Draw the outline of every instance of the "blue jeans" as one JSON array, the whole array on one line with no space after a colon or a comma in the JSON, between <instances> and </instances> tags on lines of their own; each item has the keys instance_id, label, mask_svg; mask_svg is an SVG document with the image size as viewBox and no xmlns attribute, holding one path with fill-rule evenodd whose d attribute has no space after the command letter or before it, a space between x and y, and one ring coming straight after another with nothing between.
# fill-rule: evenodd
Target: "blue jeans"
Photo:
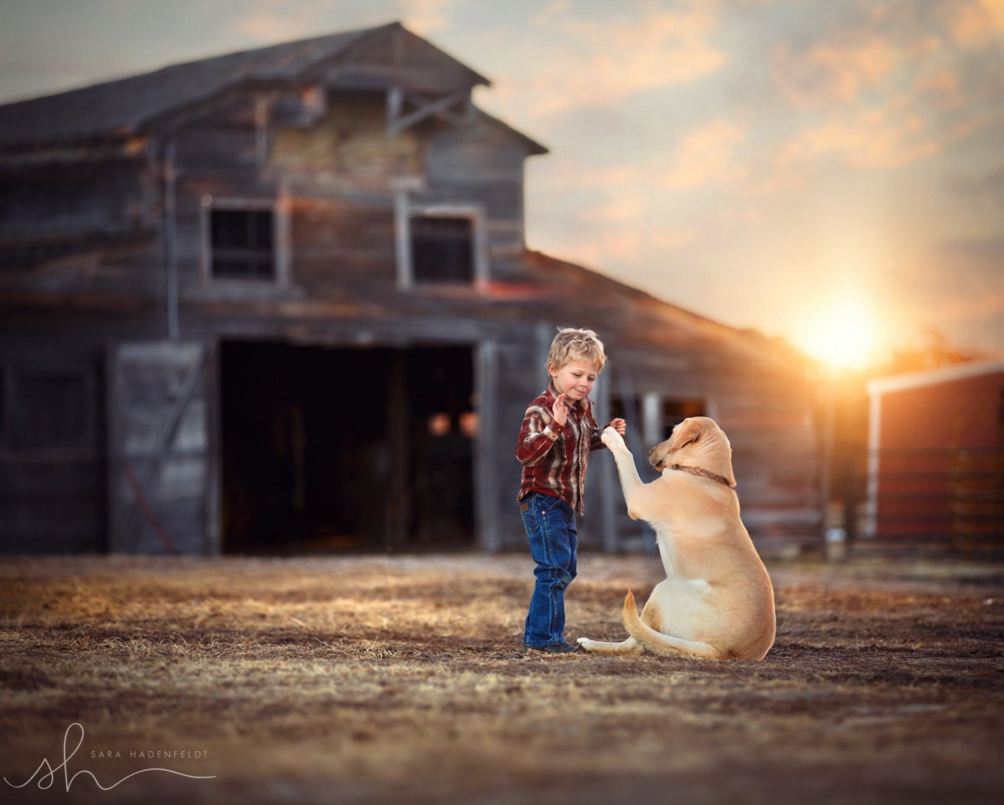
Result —
<instances>
[{"instance_id":1,"label":"blue jeans","mask_svg":"<svg viewBox=\"0 0 1004 805\"><path fill-rule=\"evenodd\" d=\"M564 592L576 575L577 530L574 510L559 498L531 491L520 503L522 519L529 541L531 556L536 564L534 571L536 581L525 623L523 643L536 647L563 642L565 618L564 607Z\"/></svg>"}]
</instances>

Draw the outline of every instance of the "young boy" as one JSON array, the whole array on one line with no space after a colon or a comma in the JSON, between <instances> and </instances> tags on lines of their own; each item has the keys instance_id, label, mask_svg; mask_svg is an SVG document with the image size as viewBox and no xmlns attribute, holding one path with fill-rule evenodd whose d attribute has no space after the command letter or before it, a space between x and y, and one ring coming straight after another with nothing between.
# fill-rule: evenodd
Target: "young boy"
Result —
<instances>
[{"instance_id":1,"label":"young boy","mask_svg":"<svg viewBox=\"0 0 1004 805\"><path fill-rule=\"evenodd\" d=\"M604 447L600 437L602 430L593 418L589 393L606 361L603 344L591 329L559 328L547 356L547 371L551 379L547 389L531 402L525 413L515 453L522 466L522 477L518 495L523 523L528 536L536 581L525 623L523 642L527 647L552 653L566 653L578 650L579 646L567 643L564 638L564 591L576 575L577 532L575 514L582 515L586 472L590 451ZM618 418L609 422L622 436L626 430L626 421Z\"/></svg>"}]
</instances>

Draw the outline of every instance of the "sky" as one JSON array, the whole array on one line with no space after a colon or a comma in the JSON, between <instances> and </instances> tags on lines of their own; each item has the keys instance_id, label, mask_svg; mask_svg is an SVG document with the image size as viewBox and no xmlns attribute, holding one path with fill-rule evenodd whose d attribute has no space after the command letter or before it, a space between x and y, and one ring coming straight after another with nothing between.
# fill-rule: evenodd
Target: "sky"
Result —
<instances>
[{"instance_id":1,"label":"sky","mask_svg":"<svg viewBox=\"0 0 1004 805\"><path fill-rule=\"evenodd\" d=\"M645 2L641 0L312 0L0 0L0 103L41 95L207 56L398 20L493 81L475 92L475 103L548 147L551 153L527 160L527 246L582 264L720 322L784 337L810 351L856 352L860 360L885 357L892 348L916 346L940 332L952 346L996 358L1004 355L1004 0L702 0L698 2Z\"/></svg>"}]
</instances>

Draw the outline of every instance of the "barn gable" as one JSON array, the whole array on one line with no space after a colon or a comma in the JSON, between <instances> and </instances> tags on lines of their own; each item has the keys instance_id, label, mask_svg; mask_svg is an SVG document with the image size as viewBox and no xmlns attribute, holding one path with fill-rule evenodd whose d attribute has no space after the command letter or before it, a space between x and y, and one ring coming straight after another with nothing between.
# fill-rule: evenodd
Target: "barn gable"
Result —
<instances>
[{"instance_id":1,"label":"barn gable","mask_svg":"<svg viewBox=\"0 0 1004 805\"><path fill-rule=\"evenodd\" d=\"M158 129L193 109L218 107L236 92L250 87L327 85L343 88L383 88L402 83L412 91L453 92L491 83L427 41L411 33L396 23L248 50L169 66L152 72L0 106L0 149L9 150L19 146L123 138Z\"/></svg>"},{"instance_id":2,"label":"barn gable","mask_svg":"<svg viewBox=\"0 0 1004 805\"><path fill-rule=\"evenodd\" d=\"M522 246L522 160L547 149L472 104L471 88L488 80L396 22L386 25L199 60L124 79L0 107L0 260L13 269L26 268L56 259L79 264L98 251L148 250L158 227L157 210L174 176L180 204L185 205L183 184L200 175L199 195L214 194L216 176L232 187L227 196L275 199L298 183L307 197L323 199L352 189L389 196L393 181L426 177L423 199L413 192L410 199L427 207L464 194L462 185L490 201L508 221L492 221L494 211L481 216L481 237L494 230L509 250Z\"/></svg>"}]
</instances>

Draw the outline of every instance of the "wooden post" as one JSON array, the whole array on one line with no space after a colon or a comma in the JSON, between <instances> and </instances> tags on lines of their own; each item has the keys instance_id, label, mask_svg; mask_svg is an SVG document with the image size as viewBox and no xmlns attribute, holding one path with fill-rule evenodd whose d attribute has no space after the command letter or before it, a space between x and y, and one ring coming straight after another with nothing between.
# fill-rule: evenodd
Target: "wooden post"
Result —
<instances>
[{"instance_id":1,"label":"wooden post","mask_svg":"<svg viewBox=\"0 0 1004 805\"><path fill-rule=\"evenodd\" d=\"M206 408L206 475L207 483L202 554L209 556L222 554L222 473L223 469L221 405L222 401L222 346L219 338L209 338L204 345L206 366L204 395Z\"/></svg>"},{"instance_id":2,"label":"wooden post","mask_svg":"<svg viewBox=\"0 0 1004 805\"><path fill-rule=\"evenodd\" d=\"M268 131L271 108L271 101L269 95L257 94L254 99L255 154L256 162L260 169L265 167L268 157Z\"/></svg>"},{"instance_id":3,"label":"wooden post","mask_svg":"<svg viewBox=\"0 0 1004 805\"><path fill-rule=\"evenodd\" d=\"M836 387L833 370L828 368L826 372L826 381L824 385L824 406L821 459L819 482L820 506L821 514L820 535L822 543L824 558L830 554L828 527L832 481L832 467L834 448L835 408L834 400Z\"/></svg>"},{"instance_id":4,"label":"wooden post","mask_svg":"<svg viewBox=\"0 0 1004 805\"><path fill-rule=\"evenodd\" d=\"M616 493L617 482L615 468L609 450L603 450L594 456L600 459L599 467L601 518L601 543L606 554L614 553L619 545L616 522ZM611 388L613 377L609 375L598 382L597 407L597 421L602 428L611 417ZM608 457L603 457L604 452Z\"/></svg>"},{"instance_id":5,"label":"wooden post","mask_svg":"<svg viewBox=\"0 0 1004 805\"><path fill-rule=\"evenodd\" d=\"M163 217L164 257L166 265L166 292L165 296L166 306L167 339L177 341L180 335L178 317L178 290L176 188L177 175L175 138L172 136L166 145L164 156L164 210Z\"/></svg>"},{"instance_id":6,"label":"wooden post","mask_svg":"<svg viewBox=\"0 0 1004 805\"><path fill-rule=\"evenodd\" d=\"M499 481L497 469L498 439L497 429L498 359L498 349L495 340L485 340L479 344L475 352L475 380L478 429L475 442L474 473L476 544L483 550L490 553L496 552L500 549L499 517Z\"/></svg>"}]
</instances>

